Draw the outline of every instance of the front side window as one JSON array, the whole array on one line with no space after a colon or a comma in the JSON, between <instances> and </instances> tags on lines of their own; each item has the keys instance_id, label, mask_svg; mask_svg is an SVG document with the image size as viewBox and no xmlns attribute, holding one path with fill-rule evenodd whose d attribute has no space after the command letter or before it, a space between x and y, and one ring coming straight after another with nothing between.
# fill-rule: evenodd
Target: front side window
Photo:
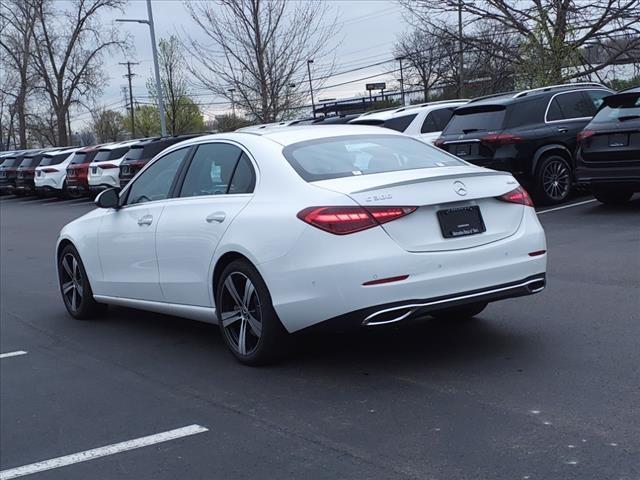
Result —
<instances>
[{"instance_id":1,"label":"front side window","mask_svg":"<svg viewBox=\"0 0 640 480\"><path fill-rule=\"evenodd\" d=\"M192 160L184 180L180 193L180 197L229 194L236 193L250 193L253 189L254 182L253 170L248 159L239 147L224 143L210 143L199 146Z\"/></svg>"},{"instance_id":2,"label":"front side window","mask_svg":"<svg viewBox=\"0 0 640 480\"><path fill-rule=\"evenodd\" d=\"M128 191L127 196L126 205L130 205L135 204L166 199L169 195L177 172L189 152L189 148L184 148L172 152L162 157L156 161L139 176L133 183Z\"/></svg>"},{"instance_id":3,"label":"front side window","mask_svg":"<svg viewBox=\"0 0 640 480\"><path fill-rule=\"evenodd\" d=\"M296 143L288 146L283 151L285 158L302 178L309 182L337 178L395 171L436 167L465 165L465 163L421 141L402 135L381 135L356 135L324 138Z\"/></svg>"}]
</instances>

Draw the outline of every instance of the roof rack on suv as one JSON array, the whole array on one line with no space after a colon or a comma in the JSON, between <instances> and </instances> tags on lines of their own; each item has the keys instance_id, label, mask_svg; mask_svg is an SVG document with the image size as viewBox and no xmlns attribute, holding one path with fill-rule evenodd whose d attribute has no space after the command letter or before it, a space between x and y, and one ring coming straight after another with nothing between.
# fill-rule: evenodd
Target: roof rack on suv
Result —
<instances>
[{"instance_id":1,"label":"roof rack on suv","mask_svg":"<svg viewBox=\"0 0 640 480\"><path fill-rule=\"evenodd\" d=\"M518 93L515 91L511 91L509 92L504 92L486 95L484 96L474 98L469 101L469 103L474 103L482 100L499 97L505 97Z\"/></svg>"},{"instance_id":2,"label":"roof rack on suv","mask_svg":"<svg viewBox=\"0 0 640 480\"><path fill-rule=\"evenodd\" d=\"M568 88L576 86L591 86L602 87L606 88L607 87L599 83L593 82L577 82L573 83L569 83L563 84L553 85L531 89L522 91L513 96L517 98L525 96L530 93L536 92L549 91L553 89L564 88Z\"/></svg>"}]
</instances>

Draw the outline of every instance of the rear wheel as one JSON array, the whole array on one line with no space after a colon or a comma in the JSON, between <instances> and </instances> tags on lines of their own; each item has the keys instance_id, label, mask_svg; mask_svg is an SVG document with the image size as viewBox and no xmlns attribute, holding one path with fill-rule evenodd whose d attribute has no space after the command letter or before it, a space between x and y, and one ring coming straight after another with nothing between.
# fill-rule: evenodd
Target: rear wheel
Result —
<instances>
[{"instance_id":1,"label":"rear wheel","mask_svg":"<svg viewBox=\"0 0 640 480\"><path fill-rule=\"evenodd\" d=\"M59 285L65 306L69 314L76 319L88 319L94 317L106 308L106 306L95 301L84 266L77 251L73 245L67 245L61 253L58 262Z\"/></svg>"},{"instance_id":2,"label":"rear wheel","mask_svg":"<svg viewBox=\"0 0 640 480\"><path fill-rule=\"evenodd\" d=\"M431 316L437 319L448 320L467 320L477 315L483 311L489 303L486 302L475 303L457 307L453 307L430 313Z\"/></svg>"},{"instance_id":3,"label":"rear wheel","mask_svg":"<svg viewBox=\"0 0 640 480\"><path fill-rule=\"evenodd\" d=\"M227 346L240 362L249 365L260 365L273 361L286 352L288 334L277 317L266 284L255 267L245 260L235 260L224 269L217 286L216 307L221 334Z\"/></svg>"},{"instance_id":4,"label":"rear wheel","mask_svg":"<svg viewBox=\"0 0 640 480\"><path fill-rule=\"evenodd\" d=\"M595 190L594 193L595 198L602 203L608 205L620 205L625 203L630 200L633 195L633 191L625 190L608 190Z\"/></svg>"},{"instance_id":5,"label":"rear wheel","mask_svg":"<svg viewBox=\"0 0 640 480\"><path fill-rule=\"evenodd\" d=\"M560 155L556 154L552 154L543 158L537 170L535 190L536 201L541 204L548 205L558 204L564 202L570 195L572 188L572 179L571 168L568 161Z\"/></svg>"}]
</instances>

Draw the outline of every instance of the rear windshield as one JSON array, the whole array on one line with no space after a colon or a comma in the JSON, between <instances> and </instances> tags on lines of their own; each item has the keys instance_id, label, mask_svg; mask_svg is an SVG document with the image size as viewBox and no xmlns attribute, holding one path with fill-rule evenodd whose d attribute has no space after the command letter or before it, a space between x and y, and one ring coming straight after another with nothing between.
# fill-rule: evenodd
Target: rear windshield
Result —
<instances>
[{"instance_id":1,"label":"rear windshield","mask_svg":"<svg viewBox=\"0 0 640 480\"><path fill-rule=\"evenodd\" d=\"M397 135L355 135L349 136L332 137L296 143L288 146L283 151L284 156L300 176L307 182L378 173L435 167L464 165L464 163L435 148L413 138Z\"/></svg>"},{"instance_id":2,"label":"rear windshield","mask_svg":"<svg viewBox=\"0 0 640 480\"><path fill-rule=\"evenodd\" d=\"M417 114L409 114L411 115L406 115L388 119L387 120L375 119L364 119L360 121L354 122L355 124L368 125L380 126L401 132L404 132L411 123Z\"/></svg>"},{"instance_id":3,"label":"rear windshield","mask_svg":"<svg viewBox=\"0 0 640 480\"><path fill-rule=\"evenodd\" d=\"M630 120L636 120L640 119L640 94L634 93L626 95L619 95L606 100L602 107L592 120L592 123L607 123L616 120L622 122Z\"/></svg>"},{"instance_id":4,"label":"rear windshield","mask_svg":"<svg viewBox=\"0 0 640 480\"><path fill-rule=\"evenodd\" d=\"M14 167L18 165L21 159L21 157L18 158L14 157L13 158L9 158L4 160L4 162L0 165L3 167Z\"/></svg>"},{"instance_id":5,"label":"rear windshield","mask_svg":"<svg viewBox=\"0 0 640 480\"><path fill-rule=\"evenodd\" d=\"M70 164L80 164L87 163L91 162L96 155L98 151L96 150L92 150L94 151L86 152L78 152L73 156L75 157L71 160Z\"/></svg>"},{"instance_id":6,"label":"rear windshield","mask_svg":"<svg viewBox=\"0 0 640 480\"><path fill-rule=\"evenodd\" d=\"M92 162L98 162L119 159L131 148L128 146L122 147L114 149L100 150L98 152L94 158Z\"/></svg>"},{"instance_id":7,"label":"rear windshield","mask_svg":"<svg viewBox=\"0 0 640 480\"><path fill-rule=\"evenodd\" d=\"M143 146L137 147L132 147L126 155L124 161L138 161L136 160L148 161L167 148L190 137L186 137L182 138L173 138L160 141L155 141Z\"/></svg>"},{"instance_id":8,"label":"rear windshield","mask_svg":"<svg viewBox=\"0 0 640 480\"><path fill-rule=\"evenodd\" d=\"M478 131L489 131L502 130L506 111L505 106L499 105L482 105L484 106L466 107L460 108L455 111L453 116L443 132L445 134L454 133L462 133L466 134Z\"/></svg>"},{"instance_id":9,"label":"rear windshield","mask_svg":"<svg viewBox=\"0 0 640 480\"><path fill-rule=\"evenodd\" d=\"M44 156L39 165L40 166L47 166L60 164L62 162L72 153L70 152L65 152L51 156Z\"/></svg>"},{"instance_id":10,"label":"rear windshield","mask_svg":"<svg viewBox=\"0 0 640 480\"><path fill-rule=\"evenodd\" d=\"M30 157L25 157L20 164L20 167L30 168L38 166L42 158L42 155L36 155L38 156Z\"/></svg>"}]
</instances>

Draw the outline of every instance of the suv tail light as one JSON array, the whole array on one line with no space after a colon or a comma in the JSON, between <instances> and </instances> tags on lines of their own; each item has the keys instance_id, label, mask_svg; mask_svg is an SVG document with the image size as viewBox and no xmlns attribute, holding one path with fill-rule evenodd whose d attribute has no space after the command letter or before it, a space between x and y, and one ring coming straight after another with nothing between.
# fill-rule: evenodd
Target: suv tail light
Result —
<instances>
[{"instance_id":1,"label":"suv tail light","mask_svg":"<svg viewBox=\"0 0 640 480\"><path fill-rule=\"evenodd\" d=\"M41 171L44 173L54 173L58 172L58 170L54 168L43 168Z\"/></svg>"},{"instance_id":2,"label":"suv tail light","mask_svg":"<svg viewBox=\"0 0 640 480\"><path fill-rule=\"evenodd\" d=\"M534 203L526 190L522 186L518 186L517 188L503 195L495 198L499 200L511 203L521 204L525 206L533 207Z\"/></svg>"},{"instance_id":3,"label":"suv tail light","mask_svg":"<svg viewBox=\"0 0 640 480\"><path fill-rule=\"evenodd\" d=\"M418 207L370 207L366 208L358 206L327 206L323 207L310 207L298 212L297 217L307 223L320 229L336 235L344 235L353 233L368 229L394 220L405 216L415 211Z\"/></svg>"},{"instance_id":4,"label":"suv tail light","mask_svg":"<svg viewBox=\"0 0 640 480\"><path fill-rule=\"evenodd\" d=\"M434 141L434 145L437 147L441 148L444 146L445 140L441 137L440 137Z\"/></svg>"},{"instance_id":5,"label":"suv tail light","mask_svg":"<svg viewBox=\"0 0 640 480\"><path fill-rule=\"evenodd\" d=\"M594 135L595 135L596 132L591 130L583 130L577 134L577 142L581 142Z\"/></svg>"},{"instance_id":6,"label":"suv tail light","mask_svg":"<svg viewBox=\"0 0 640 480\"><path fill-rule=\"evenodd\" d=\"M490 134L482 137L479 139L484 143L494 144L501 145L506 145L518 143L522 142L523 138L520 136L512 134Z\"/></svg>"},{"instance_id":7,"label":"suv tail light","mask_svg":"<svg viewBox=\"0 0 640 480\"><path fill-rule=\"evenodd\" d=\"M99 165L99 169L100 168L104 170L105 169L112 169L119 168L119 166L118 165L110 164L101 164L103 165Z\"/></svg>"}]
</instances>

